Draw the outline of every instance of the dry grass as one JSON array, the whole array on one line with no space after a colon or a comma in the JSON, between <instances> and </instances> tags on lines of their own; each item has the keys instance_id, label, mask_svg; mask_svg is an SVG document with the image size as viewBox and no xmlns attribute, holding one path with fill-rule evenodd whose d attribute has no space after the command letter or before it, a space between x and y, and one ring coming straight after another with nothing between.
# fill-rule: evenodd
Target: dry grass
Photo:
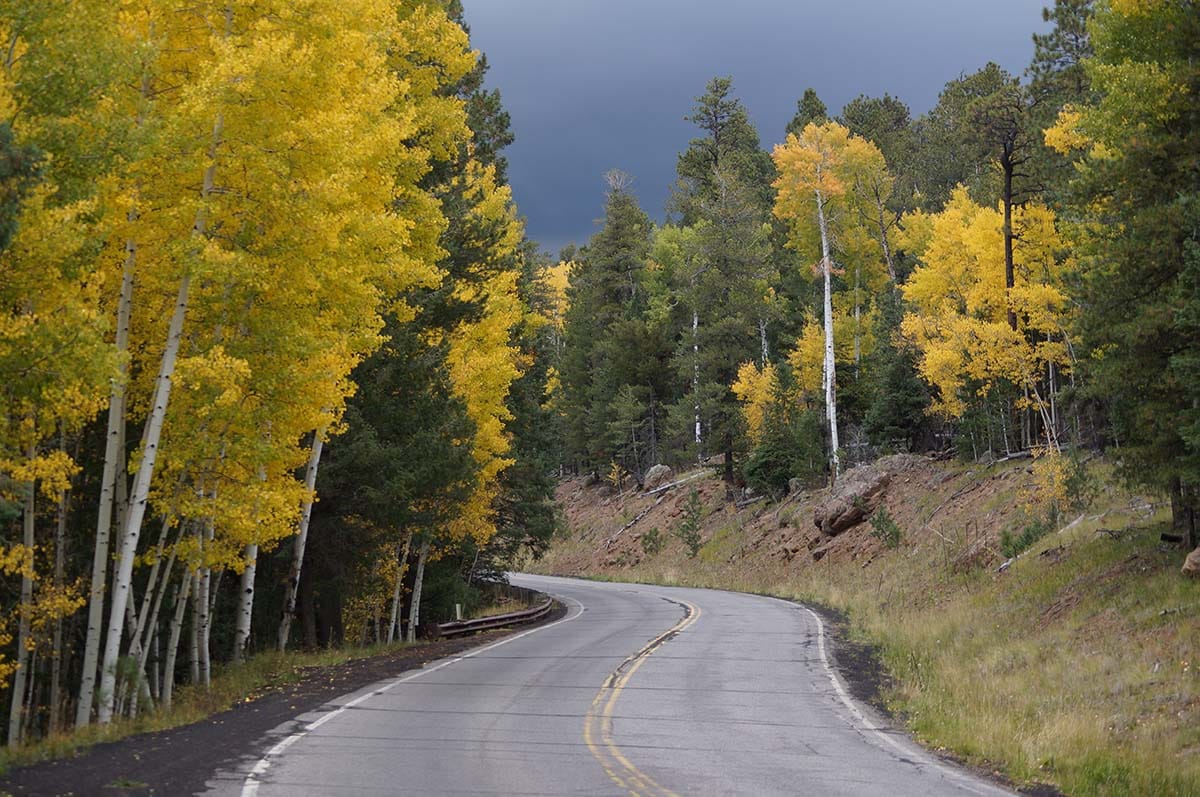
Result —
<instances>
[{"instance_id":1,"label":"dry grass","mask_svg":"<svg viewBox=\"0 0 1200 797\"><path fill-rule=\"evenodd\" d=\"M693 561L671 547L626 569L592 568L592 575L659 583L739 589L822 603L848 612L856 633L877 644L896 684L887 700L925 743L1003 771L1017 783L1048 782L1073 795L1200 795L1200 583L1179 576L1180 551L1158 548L1165 511L1142 508L1111 483L1105 468L1098 468L1101 499L1065 529L1042 539L999 574L993 563L964 570L953 563L972 540L948 527L937 532L907 528L899 550L874 552L867 560L851 558L813 563L803 555L789 563L770 557L745 534L739 549L737 524L721 515L706 530L707 545ZM994 490L982 490L958 512L983 516L1014 505L1021 483L1020 472L970 474L958 467L945 489L958 490L971 478L993 477ZM556 561L580 562L586 542L564 540L541 569L552 572ZM918 519L936 507L941 498L917 506ZM1123 529L1116 539L1099 528Z\"/></svg>"}]
</instances>

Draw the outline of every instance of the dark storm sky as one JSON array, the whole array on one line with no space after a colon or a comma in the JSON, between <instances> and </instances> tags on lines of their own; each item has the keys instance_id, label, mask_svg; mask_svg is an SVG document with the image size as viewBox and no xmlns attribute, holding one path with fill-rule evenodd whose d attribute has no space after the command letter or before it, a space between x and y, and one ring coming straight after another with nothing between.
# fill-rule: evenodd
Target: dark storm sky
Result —
<instances>
[{"instance_id":1,"label":"dark storm sky","mask_svg":"<svg viewBox=\"0 0 1200 797\"><path fill-rule=\"evenodd\" d=\"M499 89L512 118L516 143L508 149L511 184L531 237L553 254L566 243L585 243L603 210L603 172L616 167L631 174L643 208L661 221L678 154L696 132L684 119L710 77L729 74L767 149L780 140L805 87L813 86L834 115L855 95L892 93L908 104L915 116L931 108L946 81L993 61L1019 75L1032 57L1031 33L1045 29L1039 12L1050 0L601 0L463 0L474 46L487 54L491 66L487 85Z\"/></svg>"}]
</instances>

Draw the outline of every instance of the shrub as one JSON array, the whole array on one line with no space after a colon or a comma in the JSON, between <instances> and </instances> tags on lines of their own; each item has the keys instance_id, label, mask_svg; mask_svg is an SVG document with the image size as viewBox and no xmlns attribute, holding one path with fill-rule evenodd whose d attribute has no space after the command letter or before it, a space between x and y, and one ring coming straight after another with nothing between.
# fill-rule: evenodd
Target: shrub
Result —
<instances>
[{"instance_id":1,"label":"shrub","mask_svg":"<svg viewBox=\"0 0 1200 797\"><path fill-rule=\"evenodd\" d=\"M1000 548L1003 555L1008 558L1012 558L1020 554L1054 529L1054 522L1051 516L1034 519L1027 524L1019 534L1014 534L1008 530L1002 532L1000 542Z\"/></svg>"},{"instance_id":2,"label":"shrub","mask_svg":"<svg viewBox=\"0 0 1200 797\"><path fill-rule=\"evenodd\" d=\"M692 487L689 492L688 501L685 507L683 520L673 531L674 535L682 541L687 548L689 558L695 558L699 551L702 544L700 532L701 521L703 516L703 508L696 488Z\"/></svg>"},{"instance_id":3,"label":"shrub","mask_svg":"<svg viewBox=\"0 0 1200 797\"><path fill-rule=\"evenodd\" d=\"M872 527L871 535L882 542L888 549L894 549L898 547L902 539L903 534L901 529L885 508L881 506L870 518L870 523Z\"/></svg>"},{"instance_id":4,"label":"shrub","mask_svg":"<svg viewBox=\"0 0 1200 797\"><path fill-rule=\"evenodd\" d=\"M653 527L643 534L640 539L640 542L643 552L649 556L653 556L659 553L662 549L663 541L660 531L657 527Z\"/></svg>"},{"instance_id":5,"label":"shrub","mask_svg":"<svg viewBox=\"0 0 1200 797\"><path fill-rule=\"evenodd\" d=\"M757 492L777 499L787 493L788 481L792 478L798 478L807 483L820 482L824 477L826 462L820 417L814 410L788 414L774 413L768 415L762 440L751 452L743 468L746 483Z\"/></svg>"}]
</instances>

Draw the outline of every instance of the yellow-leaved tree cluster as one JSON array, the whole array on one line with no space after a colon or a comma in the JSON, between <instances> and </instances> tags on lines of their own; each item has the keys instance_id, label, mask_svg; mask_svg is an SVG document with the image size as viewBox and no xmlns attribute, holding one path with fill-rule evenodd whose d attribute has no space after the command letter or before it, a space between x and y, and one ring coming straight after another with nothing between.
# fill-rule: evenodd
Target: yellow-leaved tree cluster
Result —
<instances>
[{"instance_id":1,"label":"yellow-leaved tree cluster","mask_svg":"<svg viewBox=\"0 0 1200 797\"><path fill-rule=\"evenodd\" d=\"M261 554L279 549L292 563L282 581L281 648L295 609L322 452L336 449L357 367L386 341L385 322L420 327L422 293L446 292L483 309L423 334L444 341L450 386L471 420L468 445L478 468L439 545L469 536L482 545L493 535L499 475L510 464L508 391L525 366L513 337L528 313L516 283L523 233L509 191L494 166L477 160L461 83L478 65L454 9L433 0L289 0L201 2L0 2L0 299L0 505L4 526L21 529L19 539L0 538L0 577L20 586L0 617L0 682L8 685L8 744L37 732L101 721L171 700L179 656L186 656L193 682L208 683L214 613L234 615L231 658L240 659L252 635L256 570ZM443 240L449 225L443 194L451 182L492 237L466 257L500 262L484 282L455 285ZM221 577L240 579L235 604L219 599ZM68 533L68 516L90 518L89 533ZM69 557L91 563L72 573ZM400 579L402 559L388 572Z\"/></svg>"}]
</instances>

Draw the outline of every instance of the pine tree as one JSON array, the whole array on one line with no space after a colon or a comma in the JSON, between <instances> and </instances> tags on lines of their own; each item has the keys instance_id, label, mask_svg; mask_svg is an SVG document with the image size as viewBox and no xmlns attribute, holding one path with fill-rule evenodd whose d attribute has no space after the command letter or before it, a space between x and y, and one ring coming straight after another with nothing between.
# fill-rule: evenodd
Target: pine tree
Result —
<instances>
[{"instance_id":1,"label":"pine tree","mask_svg":"<svg viewBox=\"0 0 1200 797\"><path fill-rule=\"evenodd\" d=\"M1107 404L1112 427L1107 441L1119 446L1125 474L1133 481L1170 492L1174 524L1196 544L1196 518L1200 480L1200 437L1197 422L1200 383L1196 376L1196 253L1200 221L1197 167L1200 71L1197 66L1200 20L1192 3L1165 0L1144 3L1120 2L1098 9L1089 29L1094 55L1083 62L1097 99L1065 110L1045 138L1060 151L1075 151L1077 161L1072 210L1082 221L1071 231L1081 263L1071 291L1085 311L1078 318L1089 393Z\"/></svg>"}]
</instances>

